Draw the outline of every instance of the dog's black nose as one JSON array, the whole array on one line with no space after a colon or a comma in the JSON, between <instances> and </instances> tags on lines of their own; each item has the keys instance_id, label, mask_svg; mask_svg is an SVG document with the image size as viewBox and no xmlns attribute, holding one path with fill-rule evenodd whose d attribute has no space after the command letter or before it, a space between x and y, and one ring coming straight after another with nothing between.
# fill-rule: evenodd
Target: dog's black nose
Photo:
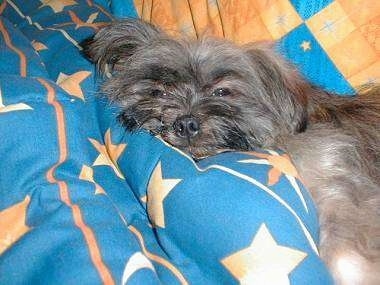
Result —
<instances>
[{"instance_id":1,"label":"dog's black nose","mask_svg":"<svg viewBox=\"0 0 380 285\"><path fill-rule=\"evenodd\" d=\"M175 131L178 136L183 138L188 137L188 138L193 137L197 135L200 129L200 126L199 121L195 118L191 116L182 116L178 118L177 119L173 126Z\"/></svg>"}]
</instances>

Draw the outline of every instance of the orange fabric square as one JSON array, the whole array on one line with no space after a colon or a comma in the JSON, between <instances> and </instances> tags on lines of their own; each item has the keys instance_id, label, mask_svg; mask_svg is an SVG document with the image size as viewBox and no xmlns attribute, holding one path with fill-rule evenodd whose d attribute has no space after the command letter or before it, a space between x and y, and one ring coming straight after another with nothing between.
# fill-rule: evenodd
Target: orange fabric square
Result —
<instances>
[{"instance_id":1,"label":"orange fabric square","mask_svg":"<svg viewBox=\"0 0 380 285\"><path fill-rule=\"evenodd\" d=\"M322 46L323 48L328 49L341 41L357 27L353 24L350 20L346 13L343 9L338 2L333 2L318 13L306 21L306 24L315 37Z\"/></svg>"},{"instance_id":2,"label":"orange fabric square","mask_svg":"<svg viewBox=\"0 0 380 285\"><path fill-rule=\"evenodd\" d=\"M360 26L359 30L360 30L361 34L365 37L367 41L372 47L375 51L376 52L379 59L378 59L380 62L380 15L366 23Z\"/></svg>"},{"instance_id":3,"label":"orange fabric square","mask_svg":"<svg viewBox=\"0 0 380 285\"><path fill-rule=\"evenodd\" d=\"M259 13L266 27L274 40L280 38L301 24L302 20L292 5L288 0L278 0L271 5Z\"/></svg>"},{"instance_id":4,"label":"orange fabric square","mask_svg":"<svg viewBox=\"0 0 380 285\"><path fill-rule=\"evenodd\" d=\"M369 44L361 33L357 30L348 35L344 40L332 47L327 51L330 57L335 64L345 77L348 78L354 75L368 67L377 61L377 56L375 52Z\"/></svg>"},{"instance_id":5,"label":"orange fabric square","mask_svg":"<svg viewBox=\"0 0 380 285\"><path fill-rule=\"evenodd\" d=\"M193 21L191 8L188 2L189 1L177 1L177 5L171 5L173 15L176 20L177 26L177 31L190 37L196 37L196 33Z\"/></svg>"},{"instance_id":6,"label":"orange fabric square","mask_svg":"<svg viewBox=\"0 0 380 285\"><path fill-rule=\"evenodd\" d=\"M380 15L380 0L336 0L341 6L345 11L347 15L353 23L357 26L359 26L367 22Z\"/></svg>"},{"instance_id":7,"label":"orange fabric square","mask_svg":"<svg viewBox=\"0 0 380 285\"><path fill-rule=\"evenodd\" d=\"M134 4L137 12L142 19L149 22L151 21L151 14L153 2L153 0L134 0Z\"/></svg>"},{"instance_id":8,"label":"orange fabric square","mask_svg":"<svg viewBox=\"0 0 380 285\"><path fill-rule=\"evenodd\" d=\"M277 0L255 0L251 1L256 8L260 13L266 10L277 2L279 1Z\"/></svg>"},{"instance_id":9,"label":"orange fabric square","mask_svg":"<svg viewBox=\"0 0 380 285\"><path fill-rule=\"evenodd\" d=\"M174 13L174 9L173 5L171 1L152 1L153 3L151 12L150 17L151 15L151 23L157 25L164 27L165 27L165 30L169 33L174 33L178 32L179 28L178 22L176 18Z\"/></svg>"},{"instance_id":10,"label":"orange fabric square","mask_svg":"<svg viewBox=\"0 0 380 285\"><path fill-rule=\"evenodd\" d=\"M134 0L134 4L137 12L141 19L164 28L168 33L175 34L180 30L180 26L175 16L175 12L172 1L148 0Z\"/></svg>"},{"instance_id":11,"label":"orange fabric square","mask_svg":"<svg viewBox=\"0 0 380 285\"><path fill-rule=\"evenodd\" d=\"M134 0L136 9L141 18L147 21L160 26L171 34L176 34L181 33L191 37L200 37L204 35L212 35L229 39L240 43L244 43L256 40L268 40L273 38L272 34L264 23L259 14L259 9L264 10L273 9L272 4L276 6L279 12L284 11L284 22L279 31L275 32L278 38L295 27L295 18L300 23L298 15L287 0L258 1L244 0L237 1L231 0L211 0L207 1L201 0Z\"/></svg>"},{"instance_id":12,"label":"orange fabric square","mask_svg":"<svg viewBox=\"0 0 380 285\"><path fill-rule=\"evenodd\" d=\"M192 15L189 16L192 18L195 29L196 35L197 37L201 37L204 35L212 35L220 37L223 37L223 32L221 19L219 13L218 7L217 6L215 1L215 3L211 1L207 2L203 1L188 1L191 11Z\"/></svg>"},{"instance_id":13,"label":"orange fabric square","mask_svg":"<svg viewBox=\"0 0 380 285\"><path fill-rule=\"evenodd\" d=\"M348 79L349 83L354 87L357 88L363 85L367 85L380 84L380 61L378 60L373 64L371 65L367 68L361 71Z\"/></svg>"},{"instance_id":14,"label":"orange fabric square","mask_svg":"<svg viewBox=\"0 0 380 285\"><path fill-rule=\"evenodd\" d=\"M220 0L217 6L219 8L219 12L221 16L222 23L224 32L224 36L232 40L248 41L251 39L244 38L240 38L238 35L241 29L244 29L251 20L258 15L258 13L255 8L252 2L247 0L240 1ZM246 36L246 34L242 32L241 36Z\"/></svg>"},{"instance_id":15,"label":"orange fabric square","mask_svg":"<svg viewBox=\"0 0 380 285\"><path fill-rule=\"evenodd\" d=\"M250 42L269 40L272 40L272 35L271 35L262 21L261 17L258 16L253 18L244 25L237 30L231 39L236 42L242 44Z\"/></svg>"}]
</instances>

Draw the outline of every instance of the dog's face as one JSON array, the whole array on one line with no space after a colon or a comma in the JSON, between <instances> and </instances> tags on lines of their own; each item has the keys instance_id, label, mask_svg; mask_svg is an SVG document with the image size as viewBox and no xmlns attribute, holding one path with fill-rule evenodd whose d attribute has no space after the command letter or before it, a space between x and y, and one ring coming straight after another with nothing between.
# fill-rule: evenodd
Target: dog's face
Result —
<instances>
[{"instance_id":1,"label":"dog's face","mask_svg":"<svg viewBox=\"0 0 380 285\"><path fill-rule=\"evenodd\" d=\"M161 137L170 144L189 153L196 159L226 150L248 150L255 146L267 146L273 143L276 136L282 133L300 131L305 125L305 110L303 99L294 80L287 79L294 75L294 71L288 67L269 50L261 47L253 46L240 47L226 41L208 38L197 41L190 41L171 38L149 24L136 20L128 20L110 25L99 32L86 48L88 56L98 64L99 70L109 78L105 82L102 89L107 96L121 106L122 111L119 117L124 126L130 130L144 128Z\"/></svg>"}]
</instances>

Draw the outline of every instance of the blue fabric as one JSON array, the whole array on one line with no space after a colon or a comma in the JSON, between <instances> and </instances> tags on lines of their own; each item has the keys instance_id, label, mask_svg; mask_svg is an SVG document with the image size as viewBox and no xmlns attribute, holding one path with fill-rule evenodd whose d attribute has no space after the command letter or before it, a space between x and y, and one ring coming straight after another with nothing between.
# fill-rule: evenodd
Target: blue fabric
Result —
<instances>
[{"instance_id":1,"label":"blue fabric","mask_svg":"<svg viewBox=\"0 0 380 285\"><path fill-rule=\"evenodd\" d=\"M115 16L116 17L132 17L136 18L138 16L133 4L133 0L113 0L111 4L111 10Z\"/></svg>"},{"instance_id":2,"label":"blue fabric","mask_svg":"<svg viewBox=\"0 0 380 285\"><path fill-rule=\"evenodd\" d=\"M136 18L138 17L136 10L134 6L133 0L95 0L94 2L108 8L116 18L125 18L127 17Z\"/></svg>"},{"instance_id":3,"label":"blue fabric","mask_svg":"<svg viewBox=\"0 0 380 285\"><path fill-rule=\"evenodd\" d=\"M251 153L226 153L195 163L184 154L145 132L131 134L122 129L115 119L116 108L95 95L98 89L93 66L81 54L79 43L97 31L101 25L111 20L110 11L90 1L66 1L66 6L56 5L58 1L51 1L50 5L43 6L40 1L13 1L0 4L0 123L0 284L100 284L237 284L241 278L232 263L243 269L248 261L242 252L249 251L252 256L263 248L268 249L259 256L282 254L281 258L259 259L251 269L254 278L264 278L254 272L254 268L263 268L264 277L271 281L280 266L280 281L295 284L332 284L331 278L314 247L318 242L318 224L316 210L307 191L294 173L281 172L282 167L290 163L284 153L261 150ZM278 264L278 260L286 260L286 264ZM130 8L131 17L134 9Z\"/></svg>"},{"instance_id":4,"label":"blue fabric","mask_svg":"<svg viewBox=\"0 0 380 285\"><path fill-rule=\"evenodd\" d=\"M343 95L352 95L355 91L336 67L329 57L314 37L305 24L302 24L282 38L277 44L279 52L281 53L297 67L306 79L308 79L316 85L325 89L326 90ZM309 42L313 48L305 53L301 47L303 42Z\"/></svg>"},{"instance_id":5,"label":"blue fabric","mask_svg":"<svg viewBox=\"0 0 380 285\"><path fill-rule=\"evenodd\" d=\"M332 0L321 0L315 1L295 0L290 0L290 1L293 5L302 19L306 20L320 11L325 7L334 1Z\"/></svg>"}]
</instances>

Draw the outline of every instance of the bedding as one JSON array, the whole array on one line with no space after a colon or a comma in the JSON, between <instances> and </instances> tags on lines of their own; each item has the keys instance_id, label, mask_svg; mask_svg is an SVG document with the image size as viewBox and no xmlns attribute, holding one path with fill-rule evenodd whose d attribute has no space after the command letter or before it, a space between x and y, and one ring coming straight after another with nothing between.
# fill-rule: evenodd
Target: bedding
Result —
<instances>
[{"instance_id":1,"label":"bedding","mask_svg":"<svg viewBox=\"0 0 380 285\"><path fill-rule=\"evenodd\" d=\"M269 0L265 1L255 0L224 1L180 0L155 0L151 1L135 0L136 12L145 20L161 26L170 31L180 31L191 37L198 37L204 34L209 34L226 38L242 44L254 41L277 41L278 49L300 69L304 76L316 84L334 92L349 95L362 86L379 82L380 70L379 26L380 8L380 2L371 0Z\"/></svg>"},{"instance_id":2,"label":"bedding","mask_svg":"<svg viewBox=\"0 0 380 285\"><path fill-rule=\"evenodd\" d=\"M183 153L145 132L127 133L114 118L118 108L97 95L99 79L94 66L82 56L80 43L115 17L137 17L142 2L121 1L47 0L38 1L2 0L0 6L0 284L100 284L332 284L331 277L318 255L318 223L316 209L288 156L280 151L257 150L247 153L224 153L195 163ZM338 88L351 89L350 85L335 68Z\"/></svg>"}]
</instances>

